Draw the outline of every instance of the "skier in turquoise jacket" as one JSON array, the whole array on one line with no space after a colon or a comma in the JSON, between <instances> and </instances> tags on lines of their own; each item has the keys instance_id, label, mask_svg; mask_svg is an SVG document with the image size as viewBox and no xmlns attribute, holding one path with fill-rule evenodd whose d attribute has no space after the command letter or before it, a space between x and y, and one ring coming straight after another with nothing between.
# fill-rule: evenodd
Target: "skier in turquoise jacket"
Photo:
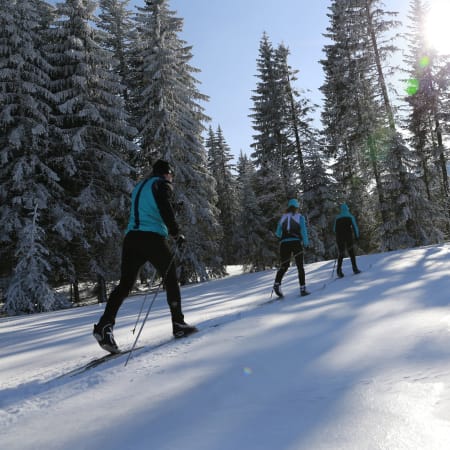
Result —
<instances>
[{"instance_id":1,"label":"skier in turquoise jacket","mask_svg":"<svg viewBox=\"0 0 450 450\"><path fill-rule=\"evenodd\" d=\"M334 221L333 230L336 235L336 242L338 250L337 269L337 275L340 279L345 276L342 270L342 264L345 252L346 249L350 257L354 274L360 273L356 263L356 259L353 247L353 236L357 241L359 238L359 230L355 218L350 212L348 207L345 203L340 206L341 211L339 215L337 215Z\"/></svg>"},{"instance_id":2,"label":"skier in turquoise jacket","mask_svg":"<svg viewBox=\"0 0 450 450\"><path fill-rule=\"evenodd\" d=\"M104 312L98 323L94 326L93 335L102 348L112 353L118 353L119 349L114 339L113 330L116 316L123 301L127 297L135 282L140 267L148 261L153 265L163 279L166 290L167 301L171 314L173 334L176 338L183 337L197 331L196 327L186 324L182 312L180 291L177 278L173 254L168 245L168 236L172 237L179 246L184 242L184 237L180 232L172 205L172 184L174 172L168 161L158 160L153 166L152 175L138 183L132 194L130 215L122 250L121 275L119 284L110 295Z\"/></svg>"},{"instance_id":3,"label":"skier in turquoise jacket","mask_svg":"<svg viewBox=\"0 0 450 450\"><path fill-rule=\"evenodd\" d=\"M311 293L306 290L305 279L305 274L303 258L303 248L308 247L309 243L307 229L304 217L298 212L299 204L296 199L289 199L286 213L282 216L278 224L275 235L280 239L280 257L281 263L274 282L273 290L278 297L283 297L281 286L282 279L289 267L292 254L297 265L300 288L300 295L305 296Z\"/></svg>"}]
</instances>

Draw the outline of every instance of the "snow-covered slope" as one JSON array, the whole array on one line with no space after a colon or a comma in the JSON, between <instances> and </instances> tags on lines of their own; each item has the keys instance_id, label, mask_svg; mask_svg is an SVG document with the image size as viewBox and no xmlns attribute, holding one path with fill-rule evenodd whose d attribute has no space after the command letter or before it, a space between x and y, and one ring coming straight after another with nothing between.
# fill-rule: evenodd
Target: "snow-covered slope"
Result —
<instances>
[{"instance_id":1,"label":"snow-covered slope","mask_svg":"<svg viewBox=\"0 0 450 450\"><path fill-rule=\"evenodd\" d=\"M283 283L286 299L268 304L275 271L242 275L182 288L185 319L198 325L203 331L189 338L171 342L152 351L148 348L170 338L171 328L164 294L159 294L140 339L147 347L136 352L125 368L123 356L75 377L60 375L104 354L91 336L92 325L100 316L103 306L86 307L46 314L0 319L0 446L5 449L62 450L138 450L182 450L417 449L442 450L450 448L450 313L449 302L450 246L441 245L405 251L358 257L358 263L364 272L354 277L345 259L344 270L347 276L341 280L332 280L333 261L306 265L307 283L312 293L308 298L299 298L296 268L291 267ZM131 333L144 296L127 299L120 312L115 330L116 340L123 348L130 347L135 337Z\"/></svg>"}]
</instances>

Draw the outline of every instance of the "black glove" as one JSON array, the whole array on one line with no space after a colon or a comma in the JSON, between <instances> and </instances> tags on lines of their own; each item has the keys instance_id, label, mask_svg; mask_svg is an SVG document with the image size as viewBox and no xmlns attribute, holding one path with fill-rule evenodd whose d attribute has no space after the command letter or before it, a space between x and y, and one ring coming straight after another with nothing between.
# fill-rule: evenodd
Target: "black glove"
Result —
<instances>
[{"instance_id":1,"label":"black glove","mask_svg":"<svg viewBox=\"0 0 450 450\"><path fill-rule=\"evenodd\" d=\"M184 235L183 234L179 234L175 237L176 245L180 248L182 248L185 243L186 240Z\"/></svg>"}]
</instances>

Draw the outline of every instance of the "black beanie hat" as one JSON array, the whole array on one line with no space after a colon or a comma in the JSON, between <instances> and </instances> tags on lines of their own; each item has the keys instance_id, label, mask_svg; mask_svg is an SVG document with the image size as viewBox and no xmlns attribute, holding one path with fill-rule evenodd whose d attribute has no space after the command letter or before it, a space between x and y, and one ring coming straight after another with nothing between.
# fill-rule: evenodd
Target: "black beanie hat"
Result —
<instances>
[{"instance_id":1,"label":"black beanie hat","mask_svg":"<svg viewBox=\"0 0 450 450\"><path fill-rule=\"evenodd\" d=\"M159 175L170 174L174 175L174 172L172 168L168 162L163 160L158 160L154 163L153 168L153 172L155 175Z\"/></svg>"}]
</instances>

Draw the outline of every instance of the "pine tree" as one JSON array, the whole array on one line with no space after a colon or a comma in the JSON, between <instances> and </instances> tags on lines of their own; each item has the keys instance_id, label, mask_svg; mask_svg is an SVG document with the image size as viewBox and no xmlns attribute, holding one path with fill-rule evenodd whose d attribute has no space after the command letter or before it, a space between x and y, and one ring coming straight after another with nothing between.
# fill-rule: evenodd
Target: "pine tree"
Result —
<instances>
[{"instance_id":1,"label":"pine tree","mask_svg":"<svg viewBox=\"0 0 450 450\"><path fill-rule=\"evenodd\" d=\"M31 218L26 220L23 228L19 233L18 246L16 256L18 262L15 268L13 276L6 293L6 298L4 309L8 315L13 315L23 313L30 313L48 311L59 309L70 306L68 302L53 292L48 280L48 274L52 271L47 259L49 252L47 248L42 244L45 240L45 233L43 229L39 224L39 219L38 206L36 205L34 209L30 214Z\"/></svg>"},{"instance_id":2,"label":"pine tree","mask_svg":"<svg viewBox=\"0 0 450 450\"><path fill-rule=\"evenodd\" d=\"M273 266L277 259L277 240L274 234L274 228L270 233L268 230L268 220L263 213L258 205L257 198L254 188L255 180L257 176L255 168L251 160L241 152L237 165L238 175L237 181L239 205L239 212L236 223L236 230L234 238L237 259L244 267L244 271L260 271Z\"/></svg>"},{"instance_id":3,"label":"pine tree","mask_svg":"<svg viewBox=\"0 0 450 450\"><path fill-rule=\"evenodd\" d=\"M43 211L41 220L44 227L51 224L50 213L58 199L61 190L58 177L53 168L54 159L49 150L50 130L49 120L51 108L52 96L49 90L51 68L41 51L42 43L41 29L51 18L51 11L44 2L27 0L0 2L0 46L2 50L0 57L0 213L0 274L9 277L13 267L21 262L17 259L23 256L17 251L21 244L19 239L26 224L29 213L36 205ZM50 242L43 240L40 244L44 250L51 247Z\"/></svg>"},{"instance_id":4,"label":"pine tree","mask_svg":"<svg viewBox=\"0 0 450 450\"><path fill-rule=\"evenodd\" d=\"M132 17L132 12L127 8L131 0L100 0L99 4L100 10L97 23L99 29L103 30L104 34L100 35L102 46L113 54L115 72L119 75L122 83L125 87L123 91L123 95L129 111L132 110L128 104L129 98L129 92L131 88L130 59L133 36L134 24Z\"/></svg>"},{"instance_id":5,"label":"pine tree","mask_svg":"<svg viewBox=\"0 0 450 450\"><path fill-rule=\"evenodd\" d=\"M383 249L391 249L429 242L425 236L423 223L427 223L424 189L416 175L417 163L414 153L409 150L397 128L395 112L390 99L385 70L386 59L395 49L391 38L385 39L386 32L396 28L395 14L383 10L379 0L333 1L330 16L332 23L327 36L336 42L326 48L328 58L323 62L327 77L323 90L326 96L325 111L323 115L329 145L334 151L337 162L335 169L336 177L342 184L343 195L349 191L353 200L362 186L370 187L370 183L374 182L380 211L379 244Z\"/></svg>"},{"instance_id":6,"label":"pine tree","mask_svg":"<svg viewBox=\"0 0 450 450\"><path fill-rule=\"evenodd\" d=\"M220 212L219 217L219 222L223 231L223 236L221 240L221 249L220 253L223 257L226 265L234 264L238 264L236 257L236 249L233 243L236 230L235 225L238 207L237 202L237 189L235 177L232 172L234 167L231 162L233 158L229 147L223 135L222 129L218 126L216 133L209 129L209 137L206 142L206 147L208 151L209 167L216 182L217 200L217 207Z\"/></svg>"},{"instance_id":7,"label":"pine tree","mask_svg":"<svg viewBox=\"0 0 450 450\"><path fill-rule=\"evenodd\" d=\"M197 81L192 74L197 71L188 63L192 57L190 47L177 36L182 30L183 21L170 10L166 0L146 0L144 6L138 8L137 23L136 50L133 55L134 65L133 81L136 117L139 131L138 137L141 147L137 164L139 171L144 172L158 157L167 160L174 166L176 174L174 188L176 202L181 205L178 220L187 240L186 249L182 259L180 278L181 282L204 280L211 276L224 274L223 262L219 252L220 227L217 220L218 212L214 205L217 195L214 188L214 180L208 169L207 157L202 138L203 124L207 119L199 102L208 99L197 90Z\"/></svg>"},{"instance_id":8,"label":"pine tree","mask_svg":"<svg viewBox=\"0 0 450 450\"><path fill-rule=\"evenodd\" d=\"M257 61L258 76L259 80L252 98L253 104L251 116L255 133L252 145L254 152L250 155L254 158L259 176L261 180L261 186L257 188L258 201L265 213L273 218L280 203L284 203L286 198L289 198L296 189L292 189L290 184L291 178L289 169L292 158L293 148L289 144L287 135L286 110L284 91L284 86L281 81L281 74L276 60L275 51L266 33L264 33L260 43L259 54ZM266 189L267 185L271 186L270 190Z\"/></svg>"},{"instance_id":9,"label":"pine tree","mask_svg":"<svg viewBox=\"0 0 450 450\"><path fill-rule=\"evenodd\" d=\"M59 157L58 172L64 192L64 201L53 211L56 218L55 230L64 245L57 246L64 276L74 282L81 278L94 279L99 277L111 278L117 270L120 250L117 242L122 234L128 212L129 193L131 189L130 177L133 171L125 160L134 149L132 138L135 131L128 124L123 97L124 88L118 75L111 70L114 66L111 52L102 48L98 30L91 25L97 20L94 14L96 3L88 0L81 2L74 0L67 0L57 5L55 22L49 31L47 53L54 67L52 87L55 100L53 115L55 145L52 152Z\"/></svg>"},{"instance_id":10,"label":"pine tree","mask_svg":"<svg viewBox=\"0 0 450 450\"><path fill-rule=\"evenodd\" d=\"M285 152L283 174L290 179L290 189L294 191L299 189L306 190L306 176L304 160L308 145L310 145L313 134L311 127L312 120L309 113L314 112L314 107L307 98L301 97L299 92L294 86L297 76L298 70L293 70L288 62L289 50L285 45L281 44L275 51L275 59L280 75L281 90L283 94L283 107L284 111L289 151Z\"/></svg>"},{"instance_id":11,"label":"pine tree","mask_svg":"<svg viewBox=\"0 0 450 450\"><path fill-rule=\"evenodd\" d=\"M333 1L329 9L330 24L325 35L332 42L324 47L326 57L322 62L325 74L325 81L321 89L325 97L322 118L326 147L326 155L333 160L333 175L337 182L337 198L351 205L355 205L354 212L365 211L364 215L372 222L379 222L373 208L368 209L363 201L374 185L381 222L387 220L385 196L381 178L385 156L384 148L379 143L385 133L380 132L384 126L382 120L383 114L381 106L377 100L376 79L373 69L372 53L367 49L367 33L361 15L361 2L349 1ZM372 244L368 243L368 247L376 247L380 244L378 237Z\"/></svg>"},{"instance_id":12,"label":"pine tree","mask_svg":"<svg viewBox=\"0 0 450 450\"><path fill-rule=\"evenodd\" d=\"M309 147L313 149L306 159L305 174L305 189L302 196L302 213L306 218L307 222L310 245L309 249L305 252L305 260L310 262L331 259L336 256L335 245L335 241L331 226L336 204L336 190L335 183L327 173L327 168L325 163L326 159L320 147L317 143L310 143Z\"/></svg>"},{"instance_id":13,"label":"pine tree","mask_svg":"<svg viewBox=\"0 0 450 450\"><path fill-rule=\"evenodd\" d=\"M382 10L380 0L366 0L365 15L370 46L373 56L381 97L387 118L387 139L388 155L386 169L383 179L384 188L389 209L389 219L382 224L383 245L382 249L392 250L398 248L406 248L430 243L430 236L427 231L432 210L425 198L425 190L423 184L416 174L417 160L416 155L407 147L401 134L397 131L397 127L385 77L383 63L388 54L397 49L389 43L385 43L383 36L386 31L398 25L398 21L386 19L397 14Z\"/></svg>"},{"instance_id":14,"label":"pine tree","mask_svg":"<svg viewBox=\"0 0 450 450\"><path fill-rule=\"evenodd\" d=\"M448 85L441 76L442 68L446 67L445 58L439 57L436 53L427 43L424 23L428 9L427 4L422 0L412 0L409 17L410 21L408 39L409 43L407 55L405 61L407 68L408 82L406 102L408 103L410 112L406 122L411 135L410 142L418 157L418 169L421 179L425 185L427 200L433 208L433 223L448 234L448 207L449 203L448 192L447 164L444 150L441 124L445 116L442 104L445 97L445 90Z\"/></svg>"}]
</instances>

